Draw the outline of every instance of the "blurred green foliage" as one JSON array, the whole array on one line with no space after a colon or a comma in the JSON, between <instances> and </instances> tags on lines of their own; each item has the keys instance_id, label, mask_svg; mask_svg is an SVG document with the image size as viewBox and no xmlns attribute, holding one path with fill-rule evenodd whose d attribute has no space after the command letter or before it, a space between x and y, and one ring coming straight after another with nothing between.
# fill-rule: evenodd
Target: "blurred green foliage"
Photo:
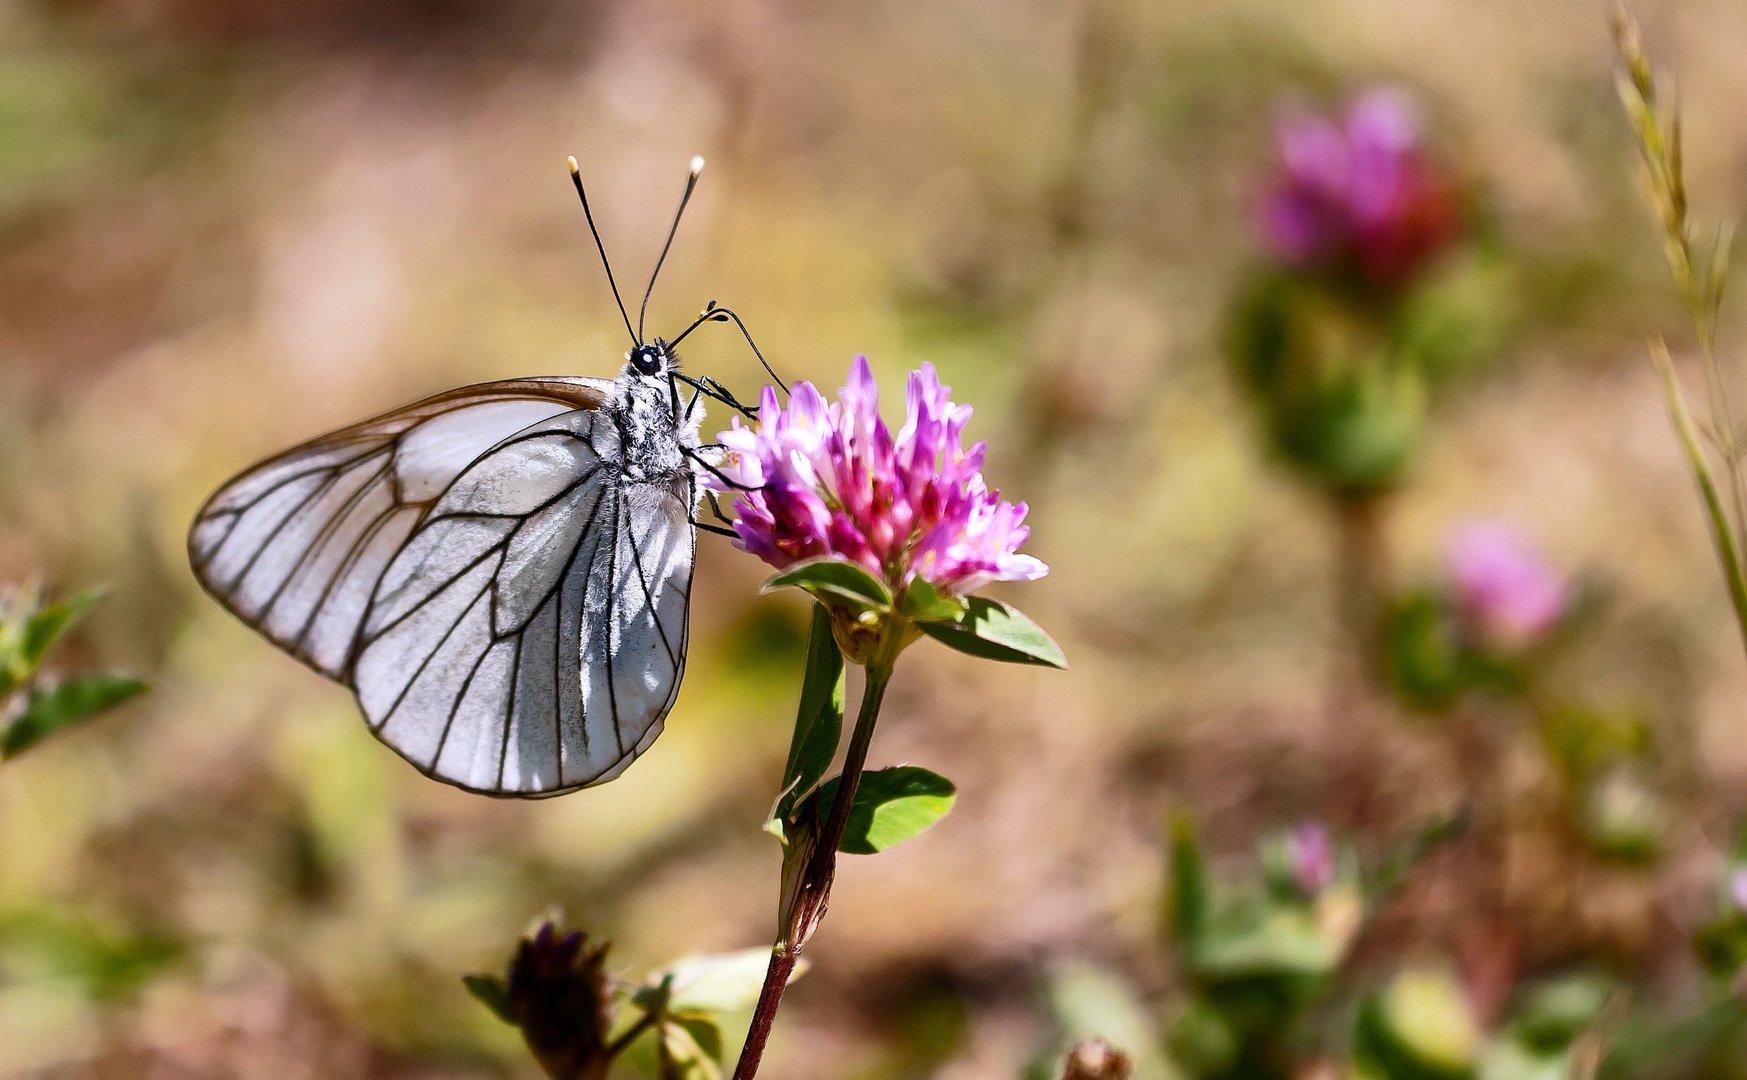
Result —
<instances>
[{"instance_id":1,"label":"blurred green foliage","mask_svg":"<svg viewBox=\"0 0 1747 1080\"><path fill-rule=\"evenodd\" d=\"M48 908L15 911L0 917L0 973L13 978L37 977L70 982L94 1000L105 1003L123 1002L135 996L155 977L185 955L185 945L162 933L134 932L96 925L93 921Z\"/></svg>"},{"instance_id":2,"label":"blurred green foliage","mask_svg":"<svg viewBox=\"0 0 1747 1080\"><path fill-rule=\"evenodd\" d=\"M1326 879L1310 887L1295 878L1284 850L1288 838L1278 836L1262 847L1261 880L1226 886L1215 883L1189 820L1181 817L1172 825L1170 898L1168 916L1172 947L1190 990L1190 999L1172 1026L1171 1047L1192 1076L1214 1080L1259 1080L1292 1077L1314 1053L1308 1042L1307 1011L1327 993L1364 916L1364 902L1351 852L1326 851Z\"/></svg>"},{"instance_id":3,"label":"blurred green foliage","mask_svg":"<svg viewBox=\"0 0 1747 1080\"><path fill-rule=\"evenodd\" d=\"M42 680L40 671L64 636L76 626L104 596L101 590L87 590L62 603L43 604L38 587L28 586L0 597L0 760L16 756L53 733L100 713L148 689L144 681L120 674L98 673L51 681Z\"/></svg>"},{"instance_id":4,"label":"blurred green foliage","mask_svg":"<svg viewBox=\"0 0 1747 1080\"><path fill-rule=\"evenodd\" d=\"M1426 390L1422 373L1396 348L1387 329L1320 282L1289 273L1263 276L1241 300L1234 322L1232 355L1261 412L1273 448L1288 462L1340 494L1360 494L1392 486L1400 480L1415 457L1425 420Z\"/></svg>"},{"instance_id":5,"label":"blurred green foliage","mask_svg":"<svg viewBox=\"0 0 1747 1080\"><path fill-rule=\"evenodd\" d=\"M1401 298L1383 298L1355 290L1343 281L1291 271L1260 273L1241 294L1231 321L1229 353L1258 410L1273 452L1314 481L1341 496L1360 496L1391 488L1402 481L1420 453L1433 388L1476 369L1503 346L1509 323L1511 274L1496 258L1472 261L1430 279Z\"/></svg>"}]
</instances>

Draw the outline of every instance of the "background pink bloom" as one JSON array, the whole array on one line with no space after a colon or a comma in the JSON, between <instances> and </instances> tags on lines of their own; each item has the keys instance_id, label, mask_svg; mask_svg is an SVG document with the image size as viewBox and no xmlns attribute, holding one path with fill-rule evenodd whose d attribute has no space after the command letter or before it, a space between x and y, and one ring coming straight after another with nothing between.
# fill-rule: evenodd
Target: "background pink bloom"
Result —
<instances>
[{"instance_id":1,"label":"background pink bloom","mask_svg":"<svg viewBox=\"0 0 1747 1080\"><path fill-rule=\"evenodd\" d=\"M1567 608L1568 592L1564 577L1541 558L1540 554L1510 530L1496 523L1478 522L1463 527L1451 545L1449 555L1464 620L1489 643L1511 649L1529 646L1551 629Z\"/></svg>"},{"instance_id":2,"label":"background pink bloom","mask_svg":"<svg viewBox=\"0 0 1747 1080\"><path fill-rule=\"evenodd\" d=\"M1389 91L1372 91L1351 104L1343 125L1313 114L1295 113L1280 123L1277 136L1282 176L1261 207L1260 225L1263 238L1279 260L1303 269L1337 269L1350 264L1375 286L1398 288L1431 261L1456 235L1458 214L1447 182L1425 157L1415 114L1404 97Z\"/></svg>"},{"instance_id":3,"label":"background pink bloom","mask_svg":"<svg viewBox=\"0 0 1747 1080\"><path fill-rule=\"evenodd\" d=\"M711 490L734 493L736 546L779 568L810 557L833 556L858 563L899 590L917 576L954 595L965 595L994 580L1033 580L1048 572L1044 563L1015 551L1028 537L1025 505L1001 501L980 476L985 444L962 447L961 433L973 410L955 403L929 363L908 375L906 420L894 439L879 415L877 385L864 356L858 356L837 402L827 402L809 382L797 383L785 408L771 387L764 388L757 426L744 426L738 418L718 438L729 448L719 468L725 479L706 474L704 485Z\"/></svg>"},{"instance_id":4,"label":"background pink bloom","mask_svg":"<svg viewBox=\"0 0 1747 1080\"><path fill-rule=\"evenodd\" d=\"M1294 826L1285 840L1287 860L1294 884L1305 897L1315 897L1332 883L1335 875L1335 857L1333 847L1325 827L1318 822L1308 821Z\"/></svg>"}]
</instances>

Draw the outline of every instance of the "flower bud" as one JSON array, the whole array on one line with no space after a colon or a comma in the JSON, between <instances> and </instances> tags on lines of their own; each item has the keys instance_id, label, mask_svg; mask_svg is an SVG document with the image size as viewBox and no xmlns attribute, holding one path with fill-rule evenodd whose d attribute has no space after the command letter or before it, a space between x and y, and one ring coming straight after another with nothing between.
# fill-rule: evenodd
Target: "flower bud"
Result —
<instances>
[{"instance_id":1,"label":"flower bud","mask_svg":"<svg viewBox=\"0 0 1747 1080\"><path fill-rule=\"evenodd\" d=\"M606 1039L611 1023L609 982L603 967L610 944L588 949L584 932L574 931L562 936L550 920L530 937L524 938L511 965L507 987L509 1007L531 1052L552 1080L604 1080L613 1062Z\"/></svg>"},{"instance_id":2,"label":"flower bud","mask_svg":"<svg viewBox=\"0 0 1747 1080\"><path fill-rule=\"evenodd\" d=\"M1127 1080L1133 1075L1133 1066L1130 1057L1097 1036L1075 1042L1066 1055L1061 1080Z\"/></svg>"}]
</instances>

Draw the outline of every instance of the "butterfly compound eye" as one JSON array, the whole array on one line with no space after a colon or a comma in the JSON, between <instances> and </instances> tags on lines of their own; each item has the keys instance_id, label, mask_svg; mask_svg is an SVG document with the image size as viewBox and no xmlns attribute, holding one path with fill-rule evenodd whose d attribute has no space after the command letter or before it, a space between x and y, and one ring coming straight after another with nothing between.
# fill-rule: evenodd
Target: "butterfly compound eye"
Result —
<instances>
[{"instance_id":1,"label":"butterfly compound eye","mask_svg":"<svg viewBox=\"0 0 1747 1080\"><path fill-rule=\"evenodd\" d=\"M629 359L633 368L642 375L653 375L658 373L661 367L661 352L655 345L640 345L630 353Z\"/></svg>"}]
</instances>

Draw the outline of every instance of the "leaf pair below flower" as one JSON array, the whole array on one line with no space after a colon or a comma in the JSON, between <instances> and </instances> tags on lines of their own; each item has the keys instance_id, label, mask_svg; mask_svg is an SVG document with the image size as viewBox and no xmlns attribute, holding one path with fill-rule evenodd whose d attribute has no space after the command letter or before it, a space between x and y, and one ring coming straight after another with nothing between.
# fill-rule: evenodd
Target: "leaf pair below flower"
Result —
<instances>
[{"instance_id":1,"label":"leaf pair below flower","mask_svg":"<svg viewBox=\"0 0 1747 1080\"><path fill-rule=\"evenodd\" d=\"M1067 665L1065 657L1057 644L1034 622L1017 610L998 601L973 596L966 600L966 610L956 619L917 623L923 633L959 651L978 657L1012 663L1022 663L1065 669Z\"/></svg>"},{"instance_id":2,"label":"leaf pair below flower","mask_svg":"<svg viewBox=\"0 0 1747 1080\"><path fill-rule=\"evenodd\" d=\"M790 585L802 589L826 606L850 607L856 611L890 613L912 621L923 633L963 653L1003 662L1033 664L1066 669L1066 659L1059 646L1038 625L1015 608L983 597L960 598L941 592L923 578L912 579L897 598L888 586L859 564L830 557L798 562L765 581L764 592Z\"/></svg>"},{"instance_id":3,"label":"leaf pair below flower","mask_svg":"<svg viewBox=\"0 0 1747 1080\"><path fill-rule=\"evenodd\" d=\"M806 591L824 604L848 605L861 610L875 611L892 610L894 596L886 585L859 564L836 558L822 557L799 562L774 575L763 584L762 591L768 592L784 586L794 586Z\"/></svg>"}]
</instances>

